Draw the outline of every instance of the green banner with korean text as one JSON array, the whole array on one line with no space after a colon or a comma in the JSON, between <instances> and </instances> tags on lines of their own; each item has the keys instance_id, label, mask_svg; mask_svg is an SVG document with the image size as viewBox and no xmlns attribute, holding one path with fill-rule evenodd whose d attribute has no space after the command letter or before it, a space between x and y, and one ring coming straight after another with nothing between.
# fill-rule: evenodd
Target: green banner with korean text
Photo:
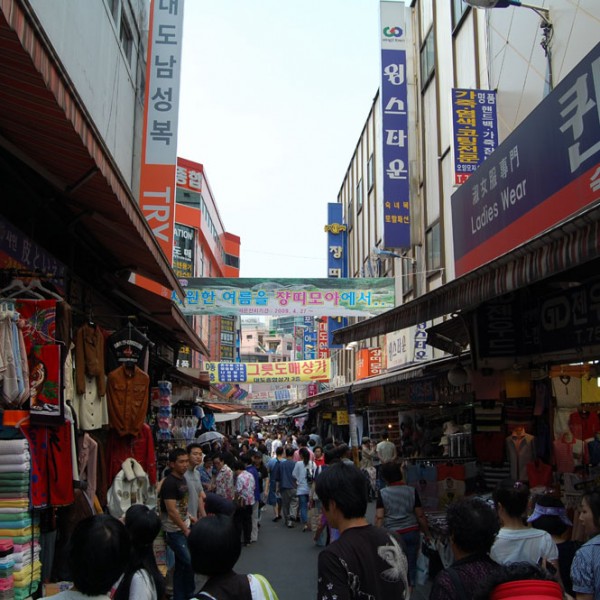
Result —
<instances>
[{"instance_id":1,"label":"green banner with korean text","mask_svg":"<svg viewBox=\"0 0 600 600\"><path fill-rule=\"evenodd\" d=\"M395 307L394 278L328 278L306 279L212 278L190 278L179 280L186 291L186 301L182 304L174 294L173 299L178 304L185 315L250 315L295 316L368 317L378 315Z\"/></svg>"}]
</instances>

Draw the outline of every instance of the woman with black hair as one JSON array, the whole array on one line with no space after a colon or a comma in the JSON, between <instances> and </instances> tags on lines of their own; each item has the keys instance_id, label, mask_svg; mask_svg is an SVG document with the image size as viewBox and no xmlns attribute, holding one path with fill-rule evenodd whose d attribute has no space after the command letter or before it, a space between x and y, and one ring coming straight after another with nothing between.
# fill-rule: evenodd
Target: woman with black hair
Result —
<instances>
[{"instance_id":1,"label":"woman with black hair","mask_svg":"<svg viewBox=\"0 0 600 600\"><path fill-rule=\"evenodd\" d=\"M157 514L145 505L135 504L129 508L125 515L125 526L131 542L129 559L122 579L115 593L114 600L163 600L165 596L165 581L158 569L153 550L153 543L161 528L161 521Z\"/></svg>"},{"instance_id":2,"label":"woman with black hair","mask_svg":"<svg viewBox=\"0 0 600 600\"><path fill-rule=\"evenodd\" d=\"M575 553L581 544L570 539L570 530L572 523L567 516L565 507L561 499L548 495L539 495L536 500L534 511L527 521L535 528L545 531L550 535L557 546L560 577L566 592L573 595L570 573L571 566Z\"/></svg>"},{"instance_id":3,"label":"woman with black hair","mask_svg":"<svg viewBox=\"0 0 600 600\"><path fill-rule=\"evenodd\" d=\"M499 532L490 554L491 558L501 564L509 564L517 562L527 562L544 566L549 563L554 572L558 572L558 550L550 535L544 531L528 527L525 521L525 515L529 499L529 489L527 485L519 481L505 480L499 483L493 494L493 498L502 527Z\"/></svg>"},{"instance_id":4,"label":"woman with black hair","mask_svg":"<svg viewBox=\"0 0 600 600\"><path fill-rule=\"evenodd\" d=\"M192 568L194 572L208 577L207 581L200 592L196 597L200 599L213 600L253 600L259 598L263 600L277 600L277 596L267 580L262 575L239 574L234 571L234 567L241 554L241 539L238 531L231 518L224 515L216 515L203 518L192 526L190 534L187 541L191 556Z\"/></svg>"},{"instance_id":5,"label":"woman with black hair","mask_svg":"<svg viewBox=\"0 0 600 600\"><path fill-rule=\"evenodd\" d=\"M478 585L499 569L499 565L488 556L499 529L499 520L493 508L483 500L474 498L460 500L448 506L447 511L448 534L455 561L452 565L438 574L433 584L429 600L468 600L474 597Z\"/></svg>"},{"instance_id":6,"label":"woman with black hair","mask_svg":"<svg viewBox=\"0 0 600 600\"><path fill-rule=\"evenodd\" d=\"M310 452L304 447L299 449L300 460L296 463L292 472L292 477L296 485L296 493L299 503L299 508L300 520L303 527L302 530L304 532L308 531L308 505L310 490L315 473L316 467L313 461L310 460Z\"/></svg>"},{"instance_id":7,"label":"woman with black hair","mask_svg":"<svg viewBox=\"0 0 600 600\"><path fill-rule=\"evenodd\" d=\"M577 600L590 600L600 598L600 488L592 492L584 494L581 505L579 519L584 526L587 534L593 537L580 548L575 555L571 569L572 586Z\"/></svg>"}]
</instances>

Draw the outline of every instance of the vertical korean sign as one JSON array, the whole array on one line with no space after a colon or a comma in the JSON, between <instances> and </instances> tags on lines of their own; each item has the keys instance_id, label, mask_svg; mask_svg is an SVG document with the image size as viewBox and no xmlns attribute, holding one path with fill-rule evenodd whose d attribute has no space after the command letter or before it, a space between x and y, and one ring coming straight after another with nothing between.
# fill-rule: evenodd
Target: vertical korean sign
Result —
<instances>
[{"instance_id":1,"label":"vertical korean sign","mask_svg":"<svg viewBox=\"0 0 600 600\"><path fill-rule=\"evenodd\" d=\"M381 1L380 5L381 25L381 85L380 90L382 122L383 204L383 246L387 248L410 248L410 223L408 131L408 116L407 107L408 91L406 73L406 62L405 7L403 2L393 2Z\"/></svg>"},{"instance_id":2,"label":"vertical korean sign","mask_svg":"<svg viewBox=\"0 0 600 600\"><path fill-rule=\"evenodd\" d=\"M170 259L173 255L176 169L177 161L177 140L179 96L183 28L184 0L152 0L150 14L144 117L140 187L140 205L146 219L166 256Z\"/></svg>"},{"instance_id":3,"label":"vertical korean sign","mask_svg":"<svg viewBox=\"0 0 600 600\"><path fill-rule=\"evenodd\" d=\"M492 90L462 89L452 89L452 105L453 123L455 184L462 184L494 150L498 144L496 101L496 92Z\"/></svg>"},{"instance_id":4,"label":"vertical korean sign","mask_svg":"<svg viewBox=\"0 0 600 600\"><path fill-rule=\"evenodd\" d=\"M327 257L328 277L333 278L343 278L347 277L347 227L343 222L343 205L339 203L328 203L328 220L324 230L327 232ZM347 317L329 317L327 320L327 338L328 344L327 357L329 354L329 348L340 348L342 345L334 345L332 339L333 333L337 330L347 325ZM319 355L320 358L326 357Z\"/></svg>"}]
</instances>

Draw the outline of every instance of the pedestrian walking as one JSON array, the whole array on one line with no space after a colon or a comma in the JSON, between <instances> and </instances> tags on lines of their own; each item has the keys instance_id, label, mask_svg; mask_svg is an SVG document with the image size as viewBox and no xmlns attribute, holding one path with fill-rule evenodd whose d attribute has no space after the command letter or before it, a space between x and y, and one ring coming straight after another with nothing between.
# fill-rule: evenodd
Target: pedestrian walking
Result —
<instances>
[{"instance_id":1,"label":"pedestrian walking","mask_svg":"<svg viewBox=\"0 0 600 600\"><path fill-rule=\"evenodd\" d=\"M226 459L225 454L221 453L214 456L213 463L216 470L215 483L215 493L228 500L234 500L235 494L234 473L228 464L226 464Z\"/></svg>"},{"instance_id":2,"label":"pedestrian walking","mask_svg":"<svg viewBox=\"0 0 600 600\"><path fill-rule=\"evenodd\" d=\"M290 447L286 447L286 458L279 463L276 475L276 490L281 496L283 517L285 525L289 528L293 527L291 508L292 502L296 495L296 488L293 476L293 471L296 463L293 460L294 449Z\"/></svg>"},{"instance_id":3,"label":"pedestrian walking","mask_svg":"<svg viewBox=\"0 0 600 600\"><path fill-rule=\"evenodd\" d=\"M255 501L255 481L253 475L246 470L246 465L241 461L237 461L234 465L235 477L235 485L236 489L235 496L236 510L234 516L234 523L236 524L239 534L243 536L243 542L244 546L248 546L251 542L252 520L252 507Z\"/></svg>"},{"instance_id":4,"label":"pedestrian walking","mask_svg":"<svg viewBox=\"0 0 600 600\"><path fill-rule=\"evenodd\" d=\"M296 493L299 503L300 520L302 527L302 531L305 532L309 530L308 521L308 509L309 497L316 467L313 461L310 460L310 455L307 448L301 447L299 450L301 460L296 462L292 472L292 476L296 485Z\"/></svg>"}]
</instances>

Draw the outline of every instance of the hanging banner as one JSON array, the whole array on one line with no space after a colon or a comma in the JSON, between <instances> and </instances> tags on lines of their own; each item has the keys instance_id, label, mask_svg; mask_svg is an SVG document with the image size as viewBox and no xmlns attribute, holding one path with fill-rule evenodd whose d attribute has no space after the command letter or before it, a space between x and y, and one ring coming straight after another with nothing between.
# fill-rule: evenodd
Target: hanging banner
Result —
<instances>
[{"instance_id":1,"label":"hanging banner","mask_svg":"<svg viewBox=\"0 0 600 600\"><path fill-rule=\"evenodd\" d=\"M327 232L327 254L328 278L344 278L348 276L347 259L347 226L343 221L343 205L340 203L328 203L328 219L325 228L325 232ZM342 346L333 344L333 334L336 330L348 326L346 317L328 318L328 338L327 340L329 348L341 348Z\"/></svg>"},{"instance_id":2,"label":"hanging banner","mask_svg":"<svg viewBox=\"0 0 600 600\"><path fill-rule=\"evenodd\" d=\"M381 1L380 6L381 21L380 28L381 54L381 84L380 89L382 124L381 138L382 142L383 184L383 247L406 249L410 248L410 211L409 188L408 118L407 103L408 98L406 44L405 7L403 2Z\"/></svg>"},{"instance_id":3,"label":"hanging banner","mask_svg":"<svg viewBox=\"0 0 600 600\"><path fill-rule=\"evenodd\" d=\"M196 235L196 229L176 222L174 230L173 270L178 278L193 277L195 257Z\"/></svg>"},{"instance_id":4,"label":"hanging banner","mask_svg":"<svg viewBox=\"0 0 600 600\"><path fill-rule=\"evenodd\" d=\"M452 100L455 184L462 184L494 150L498 144L496 100L496 92L492 90L466 89L452 89Z\"/></svg>"},{"instance_id":5,"label":"hanging banner","mask_svg":"<svg viewBox=\"0 0 600 600\"><path fill-rule=\"evenodd\" d=\"M173 300L179 304L184 315L200 314L230 315L317 316L373 316L387 311L395 306L394 278L358 278L338 279L334 278L306 279L218 278L188 278L180 281L186 292L186 302L182 305L174 293Z\"/></svg>"},{"instance_id":6,"label":"hanging banner","mask_svg":"<svg viewBox=\"0 0 600 600\"><path fill-rule=\"evenodd\" d=\"M173 253L178 121L183 25L183 0L151 0L146 80L140 185L140 207L165 255L170 258Z\"/></svg>"},{"instance_id":7,"label":"hanging banner","mask_svg":"<svg viewBox=\"0 0 600 600\"><path fill-rule=\"evenodd\" d=\"M330 359L268 363L224 363L210 362L204 363L204 368L208 371L211 384L218 383L276 383L310 381L328 381L330 377Z\"/></svg>"}]
</instances>

